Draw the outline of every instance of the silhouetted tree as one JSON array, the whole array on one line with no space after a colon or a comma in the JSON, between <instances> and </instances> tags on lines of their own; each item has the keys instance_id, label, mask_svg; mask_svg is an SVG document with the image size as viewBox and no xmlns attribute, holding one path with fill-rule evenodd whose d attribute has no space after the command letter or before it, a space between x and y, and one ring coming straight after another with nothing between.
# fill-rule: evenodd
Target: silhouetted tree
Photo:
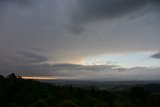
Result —
<instances>
[{"instance_id":1,"label":"silhouetted tree","mask_svg":"<svg viewBox=\"0 0 160 107\"><path fill-rule=\"evenodd\" d=\"M8 79L17 79L16 75L13 73L11 74L5 77Z\"/></svg>"},{"instance_id":2,"label":"silhouetted tree","mask_svg":"<svg viewBox=\"0 0 160 107\"><path fill-rule=\"evenodd\" d=\"M10 104L9 107L18 107L15 102L14 102Z\"/></svg>"},{"instance_id":3,"label":"silhouetted tree","mask_svg":"<svg viewBox=\"0 0 160 107\"><path fill-rule=\"evenodd\" d=\"M4 80L5 79L3 75L0 75L0 80Z\"/></svg>"},{"instance_id":4,"label":"silhouetted tree","mask_svg":"<svg viewBox=\"0 0 160 107\"><path fill-rule=\"evenodd\" d=\"M135 99L141 100L145 100L148 96L147 92L142 88L140 87L133 87L131 90L132 98Z\"/></svg>"},{"instance_id":5,"label":"silhouetted tree","mask_svg":"<svg viewBox=\"0 0 160 107\"><path fill-rule=\"evenodd\" d=\"M116 101L114 104L114 107L136 107L134 105L129 102L125 101L118 101L120 100Z\"/></svg>"}]
</instances>

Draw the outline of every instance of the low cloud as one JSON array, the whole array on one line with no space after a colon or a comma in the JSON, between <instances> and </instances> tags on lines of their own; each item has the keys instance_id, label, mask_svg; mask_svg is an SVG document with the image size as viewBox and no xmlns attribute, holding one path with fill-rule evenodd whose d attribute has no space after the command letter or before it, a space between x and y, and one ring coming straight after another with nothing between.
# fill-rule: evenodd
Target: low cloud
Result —
<instances>
[{"instance_id":1,"label":"low cloud","mask_svg":"<svg viewBox=\"0 0 160 107\"><path fill-rule=\"evenodd\" d=\"M25 76L56 76L73 77L82 76L86 77L88 74L88 76L93 73L93 74L100 71L106 71L108 72L113 69L111 68L117 67L113 65L100 65L86 66L82 65L65 63L49 64L48 61L49 61L48 57L41 55L36 53L23 51L24 52L18 52L13 54L13 53L9 56L10 55L1 54L0 61L0 73L7 75L10 73L14 72L20 75Z\"/></svg>"},{"instance_id":2,"label":"low cloud","mask_svg":"<svg viewBox=\"0 0 160 107\"><path fill-rule=\"evenodd\" d=\"M0 73L4 73L6 75L13 72L17 73L21 75L44 75L48 74L48 70L50 70L49 67L51 65L46 64L46 63L48 60L49 59L45 56L37 54L36 53L23 51L24 52L17 52L13 53L13 52L10 54L5 54L1 53L0 60Z\"/></svg>"},{"instance_id":3,"label":"low cloud","mask_svg":"<svg viewBox=\"0 0 160 107\"><path fill-rule=\"evenodd\" d=\"M156 53L150 56L152 58L156 59L160 59L160 52L159 52L157 53Z\"/></svg>"},{"instance_id":4,"label":"low cloud","mask_svg":"<svg viewBox=\"0 0 160 107\"><path fill-rule=\"evenodd\" d=\"M71 64L67 63L51 64L47 63L49 60L46 56L40 55L36 53L30 52L21 52L19 53L15 53L15 55L10 56L2 55L1 53L0 62L0 74L8 75L9 74L13 72L19 75L26 76L48 76L61 77L61 79L65 78L72 79L80 79L89 80L87 79L94 80L158 80L160 75L160 68L151 68L143 67L127 68L129 69L123 68L118 67L120 66L112 65L87 65Z\"/></svg>"},{"instance_id":5,"label":"low cloud","mask_svg":"<svg viewBox=\"0 0 160 107\"><path fill-rule=\"evenodd\" d=\"M22 58L23 59L28 63L41 63L49 61L49 59L45 56L39 55L34 53L28 52L22 51L24 52L20 52L20 55Z\"/></svg>"}]
</instances>

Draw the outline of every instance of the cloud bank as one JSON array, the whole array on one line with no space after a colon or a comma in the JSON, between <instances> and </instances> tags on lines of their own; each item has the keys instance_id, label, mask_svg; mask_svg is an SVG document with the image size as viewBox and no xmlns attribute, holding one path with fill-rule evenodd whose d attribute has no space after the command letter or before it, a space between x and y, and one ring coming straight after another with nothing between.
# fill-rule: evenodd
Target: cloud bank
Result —
<instances>
[{"instance_id":1,"label":"cloud bank","mask_svg":"<svg viewBox=\"0 0 160 107\"><path fill-rule=\"evenodd\" d=\"M160 59L160 52L156 53L150 56L151 58Z\"/></svg>"},{"instance_id":2,"label":"cloud bank","mask_svg":"<svg viewBox=\"0 0 160 107\"><path fill-rule=\"evenodd\" d=\"M47 63L48 59L48 58L42 55L39 55L32 52L18 52L20 53L15 53L15 57L11 56L2 55L1 53L0 62L0 73L4 75L5 75L9 74L13 72L19 75L26 76L35 76L39 77L44 76L49 77L53 76L53 78L61 79L68 78L66 79L93 80L159 80L160 70L160 68L152 68L142 67L128 68L130 69L124 68L120 68L119 66L115 65L82 65L65 63L49 64Z\"/></svg>"}]
</instances>

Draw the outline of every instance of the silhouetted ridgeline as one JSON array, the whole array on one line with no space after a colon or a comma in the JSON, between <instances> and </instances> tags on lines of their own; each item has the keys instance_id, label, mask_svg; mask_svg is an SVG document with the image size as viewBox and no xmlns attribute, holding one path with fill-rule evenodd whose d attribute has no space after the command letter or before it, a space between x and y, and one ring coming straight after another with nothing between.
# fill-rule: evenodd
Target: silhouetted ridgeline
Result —
<instances>
[{"instance_id":1,"label":"silhouetted ridgeline","mask_svg":"<svg viewBox=\"0 0 160 107\"><path fill-rule=\"evenodd\" d=\"M12 74L5 77L1 75L0 76L0 107L160 107L160 84L159 84L137 85L136 87L132 87L132 88L128 90L118 91L112 91L98 90L98 89L94 87L86 88L88 89L69 86L57 86L32 80L25 80L20 77L21 76L15 76L12 72Z\"/></svg>"}]
</instances>

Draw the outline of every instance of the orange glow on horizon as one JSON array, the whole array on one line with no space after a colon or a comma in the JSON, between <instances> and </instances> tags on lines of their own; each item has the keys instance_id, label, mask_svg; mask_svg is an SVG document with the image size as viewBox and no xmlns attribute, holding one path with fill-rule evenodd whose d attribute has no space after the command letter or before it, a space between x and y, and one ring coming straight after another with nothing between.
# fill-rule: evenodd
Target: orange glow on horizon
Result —
<instances>
[{"instance_id":1,"label":"orange glow on horizon","mask_svg":"<svg viewBox=\"0 0 160 107\"><path fill-rule=\"evenodd\" d=\"M22 76L23 79L29 79L42 80L54 80L59 78L55 77L44 76L38 77L40 76Z\"/></svg>"}]
</instances>

